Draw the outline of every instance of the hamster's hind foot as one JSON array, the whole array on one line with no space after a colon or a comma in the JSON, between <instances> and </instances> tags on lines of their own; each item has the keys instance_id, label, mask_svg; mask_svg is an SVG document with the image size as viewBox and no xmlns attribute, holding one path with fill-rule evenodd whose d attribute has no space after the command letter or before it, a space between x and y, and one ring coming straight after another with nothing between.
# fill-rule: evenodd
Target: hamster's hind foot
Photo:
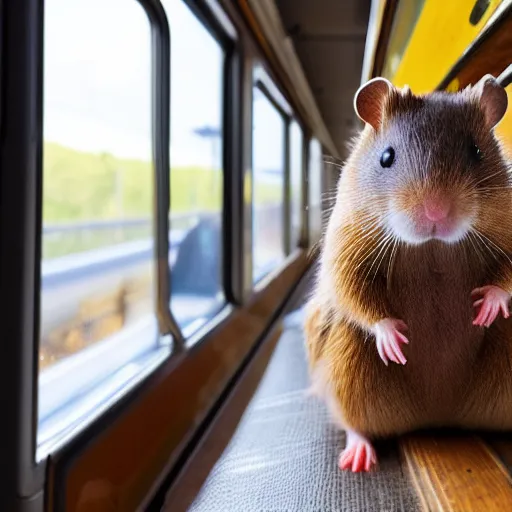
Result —
<instances>
[{"instance_id":1,"label":"hamster's hind foot","mask_svg":"<svg viewBox=\"0 0 512 512\"><path fill-rule=\"evenodd\" d=\"M375 336L377 349L382 361L387 365L390 360L398 364L406 365L407 360L402 351L400 344L402 343L409 344L408 339L400 331L406 330L407 326L403 321L391 318L385 318L374 325L372 329Z\"/></svg>"},{"instance_id":2,"label":"hamster's hind foot","mask_svg":"<svg viewBox=\"0 0 512 512\"><path fill-rule=\"evenodd\" d=\"M350 470L353 472L359 472L363 471L368 472L377 462L376 453L370 441L356 432L351 430L347 430L346 435L347 439L345 448L341 453L339 457L338 465L341 470Z\"/></svg>"},{"instance_id":3,"label":"hamster's hind foot","mask_svg":"<svg viewBox=\"0 0 512 512\"><path fill-rule=\"evenodd\" d=\"M509 308L510 294L504 290L496 286L488 285L473 290L471 294L473 299L480 297L482 297L475 301L473 305L475 308L479 308L478 313L473 322L473 325L489 327L501 311L504 318L509 318Z\"/></svg>"}]
</instances>

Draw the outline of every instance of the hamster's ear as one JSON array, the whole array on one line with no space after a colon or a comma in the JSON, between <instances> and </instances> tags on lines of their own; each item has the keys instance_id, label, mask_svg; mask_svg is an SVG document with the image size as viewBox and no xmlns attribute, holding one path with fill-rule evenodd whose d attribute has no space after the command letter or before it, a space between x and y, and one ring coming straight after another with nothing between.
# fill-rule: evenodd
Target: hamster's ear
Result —
<instances>
[{"instance_id":1,"label":"hamster's ear","mask_svg":"<svg viewBox=\"0 0 512 512\"><path fill-rule=\"evenodd\" d=\"M492 128L500 122L506 112L508 104L508 98L505 90L496 80L492 75L487 74L476 84L474 88L485 116L487 127Z\"/></svg>"},{"instance_id":2,"label":"hamster's ear","mask_svg":"<svg viewBox=\"0 0 512 512\"><path fill-rule=\"evenodd\" d=\"M392 84L385 78L378 77L372 79L358 89L355 95L354 102L354 106L356 113L361 120L371 125L375 130L379 129L382 123L383 109L384 103L393 88Z\"/></svg>"}]
</instances>

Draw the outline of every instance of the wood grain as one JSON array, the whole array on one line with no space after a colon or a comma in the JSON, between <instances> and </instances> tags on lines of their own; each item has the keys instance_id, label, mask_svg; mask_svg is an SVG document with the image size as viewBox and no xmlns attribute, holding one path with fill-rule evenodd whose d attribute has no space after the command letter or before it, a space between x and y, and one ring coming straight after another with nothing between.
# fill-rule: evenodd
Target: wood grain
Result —
<instances>
[{"instance_id":1,"label":"wood grain","mask_svg":"<svg viewBox=\"0 0 512 512\"><path fill-rule=\"evenodd\" d=\"M477 436L469 435L447 436L422 435L404 437L400 442L400 450L408 468L424 509L430 511L449 512L462 512L483 511L488 512L512 510L512 482L508 472L486 443Z\"/></svg>"}]
</instances>

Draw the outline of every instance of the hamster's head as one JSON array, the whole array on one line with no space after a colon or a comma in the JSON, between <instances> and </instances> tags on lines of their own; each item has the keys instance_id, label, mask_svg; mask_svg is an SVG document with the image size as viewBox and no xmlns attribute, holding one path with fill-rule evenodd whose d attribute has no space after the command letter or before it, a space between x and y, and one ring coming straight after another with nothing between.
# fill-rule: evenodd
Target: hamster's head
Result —
<instances>
[{"instance_id":1,"label":"hamster's head","mask_svg":"<svg viewBox=\"0 0 512 512\"><path fill-rule=\"evenodd\" d=\"M511 185L509 172L493 130L505 113L507 106L507 94L491 75L486 75L475 85L457 93L438 92L420 96L413 95L408 88L398 89L383 78L373 79L361 87L356 94L354 102L356 113L366 124L361 141L350 166L354 171L358 192L378 213L384 228L406 244L420 244L435 238L446 243L455 243L465 238L484 216L495 216L499 203L500 191L509 190Z\"/></svg>"}]
</instances>

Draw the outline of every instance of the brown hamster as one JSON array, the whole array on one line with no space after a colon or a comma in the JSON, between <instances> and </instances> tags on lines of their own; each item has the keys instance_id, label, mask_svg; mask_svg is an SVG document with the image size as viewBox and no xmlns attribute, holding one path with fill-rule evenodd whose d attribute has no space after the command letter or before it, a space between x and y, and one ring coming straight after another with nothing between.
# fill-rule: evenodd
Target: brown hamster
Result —
<instances>
[{"instance_id":1,"label":"brown hamster","mask_svg":"<svg viewBox=\"0 0 512 512\"><path fill-rule=\"evenodd\" d=\"M499 429L512 429L512 322L506 321L512 289L512 183L508 164L492 131L507 109L507 94L491 75L484 76L479 83L458 93L437 92L419 97L406 88L399 90L382 78L372 80L358 90L354 101L357 114L366 123L339 178L336 202L327 227L316 286L306 309L306 339L312 382L341 427L347 430L347 444L339 459L340 469L369 470L376 462L376 455L369 439L394 435L419 428L441 426Z\"/></svg>"}]
</instances>

